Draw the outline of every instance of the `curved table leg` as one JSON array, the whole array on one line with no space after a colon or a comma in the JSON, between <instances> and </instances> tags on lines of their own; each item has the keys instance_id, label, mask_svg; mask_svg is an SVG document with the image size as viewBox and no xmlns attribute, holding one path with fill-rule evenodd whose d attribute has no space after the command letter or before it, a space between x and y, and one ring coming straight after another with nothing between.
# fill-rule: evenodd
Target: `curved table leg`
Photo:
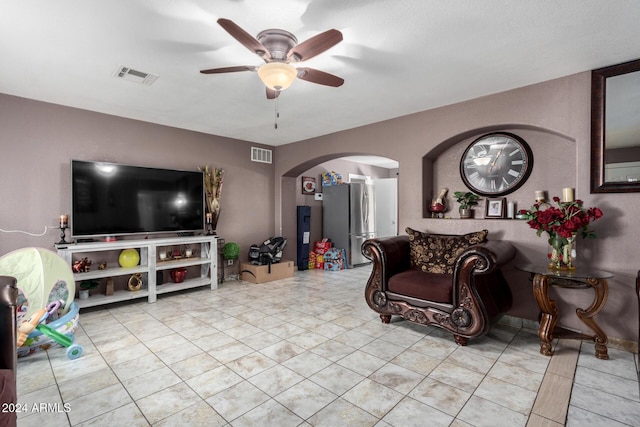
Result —
<instances>
[{"instance_id":1,"label":"curved table leg","mask_svg":"<svg viewBox=\"0 0 640 427\"><path fill-rule=\"evenodd\" d=\"M594 301L589 308L585 309L577 308L576 313L582 322L595 332L594 340L595 344L595 354L598 359L608 359L608 352L607 348L608 338L604 332L597 324L594 318L601 310L604 307L608 297L608 284L606 279L589 279L585 282L594 289L595 295Z\"/></svg>"},{"instance_id":2,"label":"curved table leg","mask_svg":"<svg viewBox=\"0 0 640 427\"><path fill-rule=\"evenodd\" d=\"M535 298L540 309L540 325L538 334L541 341L540 353L550 357L553 353L552 349L553 335L553 331L557 321L558 315L557 305L555 301L549 299L549 287L552 279L549 276L541 274L535 274L533 280L533 290Z\"/></svg>"}]
</instances>

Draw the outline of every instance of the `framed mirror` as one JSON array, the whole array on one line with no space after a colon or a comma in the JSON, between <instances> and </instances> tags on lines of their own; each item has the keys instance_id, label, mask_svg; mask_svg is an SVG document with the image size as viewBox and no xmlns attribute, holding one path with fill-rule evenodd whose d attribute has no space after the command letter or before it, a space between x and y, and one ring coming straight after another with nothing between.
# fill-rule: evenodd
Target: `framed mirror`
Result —
<instances>
[{"instance_id":1,"label":"framed mirror","mask_svg":"<svg viewBox=\"0 0 640 427\"><path fill-rule=\"evenodd\" d=\"M591 162L591 193L640 192L640 59L592 71Z\"/></svg>"}]
</instances>

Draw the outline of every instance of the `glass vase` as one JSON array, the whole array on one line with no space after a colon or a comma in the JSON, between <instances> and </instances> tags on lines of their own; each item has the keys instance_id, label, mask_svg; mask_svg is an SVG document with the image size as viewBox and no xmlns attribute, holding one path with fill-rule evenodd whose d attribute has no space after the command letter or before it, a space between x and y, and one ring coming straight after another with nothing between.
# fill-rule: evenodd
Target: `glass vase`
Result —
<instances>
[{"instance_id":1,"label":"glass vase","mask_svg":"<svg viewBox=\"0 0 640 427\"><path fill-rule=\"evenodd\" d=\"M558 235L552 236L549 240L548 259L549 257L549 268L557 270L574 270L576 267L576 234L574 233L571 237L565 238Z\"/></svg>"}]
</instances>

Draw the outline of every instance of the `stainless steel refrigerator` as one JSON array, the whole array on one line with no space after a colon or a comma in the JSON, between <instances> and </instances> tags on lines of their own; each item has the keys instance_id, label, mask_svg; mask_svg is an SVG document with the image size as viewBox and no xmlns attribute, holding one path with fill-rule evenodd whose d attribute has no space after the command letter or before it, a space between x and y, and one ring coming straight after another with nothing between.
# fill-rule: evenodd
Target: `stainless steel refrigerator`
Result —
<instances>
[{"instance_id":1,"label":"stainless steel refrigerator","mask_svg":"<svg viewBox=\"0 0 640 427\"><path fill-rule=\"evenodd\" d=\"M350 267L371 262L361 254L361 246L364 241L376 236L375 225L375 196L373 184L366 184L353 183L334 186L323 187L323 236L329 238L333 243L334 247L346 249L348 266Z\"/></svg>"}]
</instances>

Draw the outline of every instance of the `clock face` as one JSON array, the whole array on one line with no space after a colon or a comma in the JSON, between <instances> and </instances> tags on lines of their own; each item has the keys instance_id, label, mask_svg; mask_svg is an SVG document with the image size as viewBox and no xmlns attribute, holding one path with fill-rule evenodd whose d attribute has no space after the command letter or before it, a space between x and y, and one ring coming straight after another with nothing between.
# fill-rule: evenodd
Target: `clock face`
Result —
<instances>
[{"instance_id":1,"label":"clock face","mask_svg":"<svg viewBox=\"0 0 640 427\"><path fill-rule=\"evenodd\" d=\"M460 163L460 170L462 179L467 187L472 191L480 195L490 197L499 196L511 193L524 184L531 172L533 164L533 154L527 143L521 138L515 135L507 133L493 133L478 138L465 150Z\"/></svg>"}]
</instances>

